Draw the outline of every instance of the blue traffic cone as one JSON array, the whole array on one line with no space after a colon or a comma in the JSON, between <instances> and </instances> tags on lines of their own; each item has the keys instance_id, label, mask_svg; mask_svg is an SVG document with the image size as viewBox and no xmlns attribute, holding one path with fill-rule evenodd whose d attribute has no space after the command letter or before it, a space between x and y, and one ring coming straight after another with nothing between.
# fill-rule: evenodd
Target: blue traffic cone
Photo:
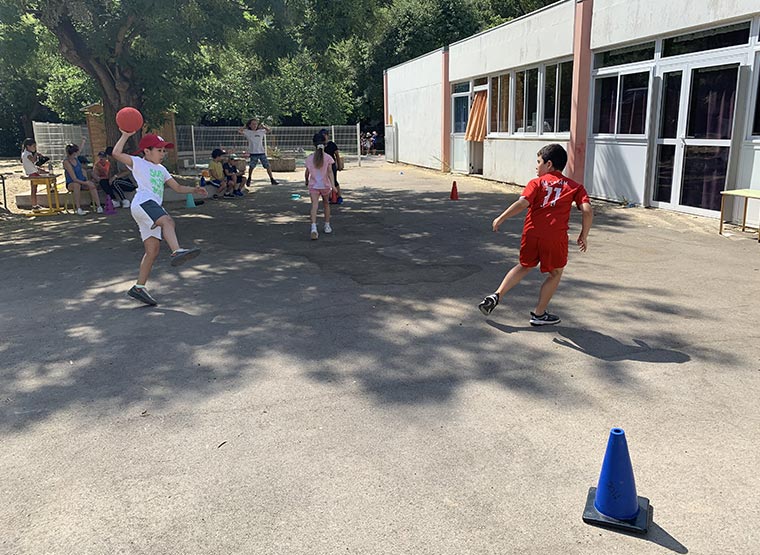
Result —
<instances>
[{"instance_id":1,"label":"blue traffic cone","mask_svg":"<svg viewBox=\"0 0 760 555\"><path fill-rule=\"evenodd\" d=\"M610 434L597 488L589 488L587 500L583 515L584 522L595 525L617 528L633 532L646 533L650 519L649 499L637 496L633 471L624 430L617 428L612 428Z\"/></svg>"},{"instance_id":2,"label":"blue traffic cone","mask_svg":"<svg viewBox=\"0 0 760 555\"><path fill-rule=\"evenodd\" d=\"M196 206L194 198L192 193L188 193L186 197L186 207L189 208L195 208Z\"/></svg>"}]
</instances>

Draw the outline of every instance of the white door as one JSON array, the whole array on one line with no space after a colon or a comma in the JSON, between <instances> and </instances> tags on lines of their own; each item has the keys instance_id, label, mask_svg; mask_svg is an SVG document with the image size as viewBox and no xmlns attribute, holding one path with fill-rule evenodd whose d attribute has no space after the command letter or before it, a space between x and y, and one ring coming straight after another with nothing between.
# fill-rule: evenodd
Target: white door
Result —
<instances>
[{"instance_id":1,"label":"white door","mask_svg":"<svg viewBox=\"0 0 760 555\"><path fill-rule=\"evenodd\" d=\"M469 116L470 106L470 94L468 92L464 94L456 94L452 95L452 114L451 153L452 155L451 170L455 172L469 173L470 165L470 144L464 139Z\"/></svg>"},{"instance_id":2,"label":"white door","mask_svg":"<svg viewBox=\"0 0 760 555\"><path fill-rule=\"evenodd\" d=\"M700 215L717 216L720 210L721 192L725 189L734 123L740 60L724 58L663 65L656 71L662 82L660 97L653 176L652 205Z\"/></svg>"}]
</instances>

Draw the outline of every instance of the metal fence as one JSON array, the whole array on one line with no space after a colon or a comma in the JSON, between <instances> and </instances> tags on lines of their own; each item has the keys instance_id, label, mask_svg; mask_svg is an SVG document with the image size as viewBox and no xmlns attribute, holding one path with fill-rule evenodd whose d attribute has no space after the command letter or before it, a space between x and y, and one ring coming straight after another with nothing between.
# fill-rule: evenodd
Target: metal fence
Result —
<instances>
[{"instance_id":1,"label":"metal fence","mask_svg":"<svg viewBox=\"0 0 760 555\"><path fill-rule=\"evenodd\" d=\"M87 125L39 122L33 121L33 127L34 137L37 144L37 151L43 155L51 158L51 161L58 162L62 161L66 157L65 150L65 145L73 143L82 146L83 140L86 136L88 144L80 153L86 155L90 152L89 145L89 134Z\"/></svg>"},{"instance_id":2,"label":"metal fence","mask_svg":"<svg viewBox=\"0 0 760 555\"><path fill-rule=\"evenodd\" d=\"M312 137L323 128L330 131L331 139L338 145L341 155L347 164L356 163L361 166L360 129L358 125L310 126L285 126L271 127L265 141L269 156L293 157L299 163L314 150ZM230 153L247 153L248 143L244 135L239 133L239 127L213 126L176 125L179 166L190 167L208 163L212 149L221 148Z\"/></svg>"}]
</instances>

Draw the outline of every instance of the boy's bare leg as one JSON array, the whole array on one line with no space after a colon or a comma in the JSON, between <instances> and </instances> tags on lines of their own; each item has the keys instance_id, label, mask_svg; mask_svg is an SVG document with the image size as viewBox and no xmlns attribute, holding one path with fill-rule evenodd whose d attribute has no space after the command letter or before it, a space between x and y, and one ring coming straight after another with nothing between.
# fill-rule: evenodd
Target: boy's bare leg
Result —
<instances>
[{"instance_id":1,"label":"boy's bare leg","mask_svg":"<svg viewBox=\"0 0 760 555\"><path fill-rule=\"evenodd\" d=\"M252 165L250 168L249 166L247 181L246 186L250 185L251 181L251 178L253 170L254 169Z\"/></svg>"},{"instance_id":2,"label":"boy's bare leg","mask_svg":"<svg viewBox=\"0 0 760 555\"><path fill-rule=\"evenodd\" d=\"M180 248L175 229L175 224L172 218L167 215L163 215L156 221L156 225L161 227L163 239L164 239L171 250L173 252Z\"/></svg>"},{"instance_id":3,"label":"boy's bare leg","mask_svg":"<svg viewBox=\"0 0 760 555\"><path fill-rule=\"evenodd\" d=\"M145 285L150 274L153 264L158 256L160 249L160 240L155 237L150 237L144 241L145 253L141 261L137 283L139 285Z\"/></svg>"},{"instance_id":4,"label":"boy's bare leg","mask_svg":"<svg viewBox=\"0 0 760 555\"><path fill-rule=\"evenodd\" d=\"M274 180L274 178L270 167L266 168L268 175L270 179L270 180Z\"/></svg>"},{"instance_id":5,"label":"boy's bare leg","mask_svg":"<svg viewBox=\"0 0 760 555\"><path fill-rule=\"evenodd\" d=\"M563 268L559 268L551 271L542 285L540 289L538 303L533 314L541 315L545 312L547 307L561 280Z\"/></svg>"},{"instance_id":6,"label":"boy's bare leg","mask_svg":"<svg viewBox=\"0 0 760 555\"><path fill-rule=\"evenodd\" d=\"M534 268L523 266L518 263L507 273L499 287L496 291L499 295L499 299L503 298L504 294L518 284Z\"/></svg>"}]
</instances>

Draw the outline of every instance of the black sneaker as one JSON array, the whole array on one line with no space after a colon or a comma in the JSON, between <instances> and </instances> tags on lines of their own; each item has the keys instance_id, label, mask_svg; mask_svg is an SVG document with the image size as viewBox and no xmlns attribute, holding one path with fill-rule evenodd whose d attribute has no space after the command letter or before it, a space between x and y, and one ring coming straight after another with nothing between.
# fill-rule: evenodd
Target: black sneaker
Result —
<instances>
[{"instance_id":1,"label":"black sneaker","mask_svg":"<svg viewBox=\"0 0 760 555\"><path fill-rule=\"evenodd\" d=\"M482 314L488 316L495 308L499 302L499 294L495 293L485 297L479 304L478 307Z\"/></svg>"},{"instance_id":2,"label":"black sneaker","mask_svg":"<svg viewBox=\"0 0 760 555\"><path fill-rule=\"evenodd\" d=\"M151 306L155 306L159 303L151 296L145 288L139 288L134 286L126 293L131 297L144 303Z\"/></svg>"},{"instance_id":3,"label":"black sneaker","mask_svg":"<svg viewBox=\"0 0 760 555\"><path fill-rule=\"evenodd\" d=\"M277 185L279 184L277 180L275 179L271 179L270 182L273 185Z\"/></svg>"},{"instance_id":4,"label":"black sneaker","mask_svg":"<svg viewBox=\"0 0 760 555\"><path fill-rule=\"evenodd\" d=\"M539 316L532 312L531 313L530 324L533 326L554 325L560 323L561 319L557 316L551 314L547 312Z\"/></svg>"},{"instance_id":5,"label":"black sneaker","mask_svg":"<svg viewBox=\"0 0 760 555\"><path fill-rule=\"evenodd\" d=\"M171 266L178 266L183 264L188 261L193 259L199 255L202 249L196 248L191 249L179 249L175 251L171 254Z\"/></svg>"}]
</instances>

